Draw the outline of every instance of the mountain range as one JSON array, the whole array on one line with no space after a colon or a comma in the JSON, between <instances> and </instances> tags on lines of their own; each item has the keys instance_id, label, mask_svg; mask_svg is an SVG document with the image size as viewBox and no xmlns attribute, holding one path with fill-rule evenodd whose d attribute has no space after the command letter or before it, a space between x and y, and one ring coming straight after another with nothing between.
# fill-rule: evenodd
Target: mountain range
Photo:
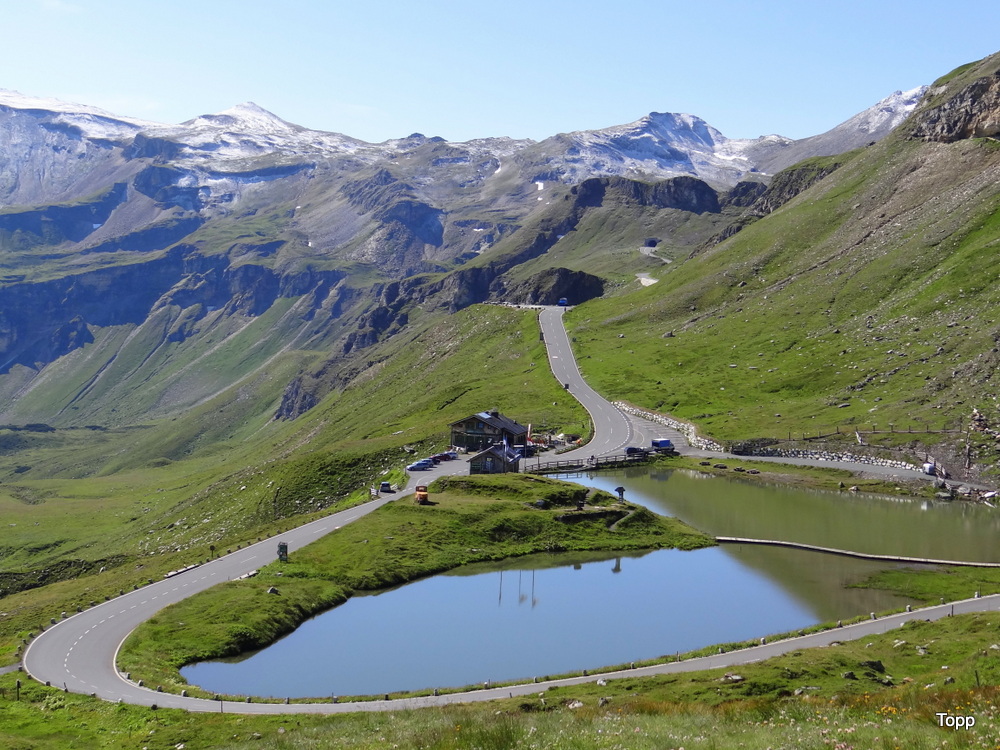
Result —
<instances>
[{"instance_id":1,"label":"mountain range","mask_svg":"<svg viewBox=\"0 0 1000 750\"><path fill-rule=\"evenodd\" d=\"M432 298L452 310L485 300L548 301L568 294L578 301L602 294L607 280L588 263L548 265L543 261L526 277L523 262L541 256L612 192L639 204L673 209L682 223L702 214L698 230L662 244L660 253L680 253L731 225L725 205L763 194L771 173L806 157L842 152L883 137L915 107L924 89L895 94L826 134L798 141L776 136L732 141L695 116L653 113L629 125L558 135L540 142L495 138L456 144L418 134L377 144L296 126L250 103L174 125L152 123L76 105L0 91L0 420L75 425L93 422L120 425L189 408L246 374L242 367L221 377L205 377L206 353L223 340L261 353L251 366L260 367L285 348L352 351L406 324L393 309L402 297ZM238 345L249 320L294 301L295 315L281 314L269 333ZM162 363L179 358L187 363L173 371ZM285 405L282 414L298 414L302 405ZM518 247L513 259L503 250Z\"/></svg>"},{"instance_id":2,"label":"mountain range","mask_svg":"<svg viewBox=\"0 0 1000 750\"><path fill-rule=\"evenodd\" d=\"M815 445L920 461L931 457L956 476L992 481L1000 456L1000 414L994 380L1000 361L996 253L1000 234L1000 54L947 73L928 87L893 95L827 133L796 141L775 136L733 141L692 115L652 114L626 126L557 135L539 142L494 138L456 144L418 134L377 144L299 127L250 104L172 126L7 92L0 94L0 500L18 519L0 535L0 591L13 591L150 556L240 543L294 516L327 508L401 471L414 454L443 449L450 421L495 408L542 432L587 433L587 416L550 375L532 311L516 305L571 300L565 319L582 372L603 396L672 415L725 445Z\"/></svg>"}]
</instances>

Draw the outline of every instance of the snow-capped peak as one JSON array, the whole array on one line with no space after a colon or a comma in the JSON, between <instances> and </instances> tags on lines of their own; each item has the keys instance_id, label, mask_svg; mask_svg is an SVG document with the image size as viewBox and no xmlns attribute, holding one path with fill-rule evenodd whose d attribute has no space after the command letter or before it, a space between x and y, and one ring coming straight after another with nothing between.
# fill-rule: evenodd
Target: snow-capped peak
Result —
<instances>
[{"instance_id":1,"label":"snow-capped peak","mask_svg":"<svg viewBox=\"0 0 1000 750\"><path fill-rule=\"evenodd\" d=\"M264 134L287 133L303 129L298 126L294 125L252 102L245 102L218 113L203 115L183 123L183 127L198 129L202 127Z\"/></svg>"},{"instance_id":2,"label":"snow-capped peak","mask_svg":"<svg viewBox=\"0 0 1000 750\"><path fill-rule=\"evenodd\" d=\"M690 114L653 112L631 123L592 131L579 131L554 137L540 144L555 160L563 162L562 179L567 182L574 182L594 174L609 175L653 175L663 178L684 175L694 175L713 183L726 185L733 184L755 168L746 155L747 141L732 141L699 117Z\"/></svg>"},{"instance_id":3,"label":"snow-capped peak","mask_svg":"<svg viewBox=\"0 0 1000 750\"><path fill-rule=\"evenodd\" d=\"M697 116L681 113L666 113L653 112L631 123L592 131L579 131L569 135L579 138L584 137L589 138L608 139L618 142L629 140L648 138L663 142L684 142L710 148L727 140L722 134Z\"/></svg>"}]
</instances>

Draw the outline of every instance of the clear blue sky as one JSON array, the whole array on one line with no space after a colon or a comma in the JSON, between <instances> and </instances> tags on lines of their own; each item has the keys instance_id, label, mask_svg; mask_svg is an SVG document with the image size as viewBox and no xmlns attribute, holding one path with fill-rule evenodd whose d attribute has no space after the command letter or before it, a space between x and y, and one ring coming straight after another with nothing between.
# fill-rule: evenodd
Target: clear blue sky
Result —
<instances>
[{"instance_id":1,"label":"clear blue sky","mask_svg":"<svg viewBox=\"0 0 1000 750\"><path fill-rule=\"evenodd\" d=\"M891 93L929 83L957 66L1000 51L1000 2L872 0L813 3L805 0L685 2L670 0L509 0L499 3L470 0L185 0L0 0L0 88L95 105L119 114L174 123L250 100L292 122L376 142L417 132L457 140L503 135L541 139L557 133L629 123L652 111L689 113L702 117L729 138L775 133L796 138L822 133Z\"/></svg>"}]
</instances>

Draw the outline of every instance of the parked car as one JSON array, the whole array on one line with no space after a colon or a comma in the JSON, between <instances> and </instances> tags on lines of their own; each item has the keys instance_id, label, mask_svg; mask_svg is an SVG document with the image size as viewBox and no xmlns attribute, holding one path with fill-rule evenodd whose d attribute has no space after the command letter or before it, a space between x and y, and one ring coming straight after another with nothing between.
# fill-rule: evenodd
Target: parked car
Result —
<instances>
[{"instance_id":1,"label":"parked car","mask_svg":"<svg viewBox=\"0 0 1000 750\"><path fill-rule=\"evenodd\" d=\"M409 471L428 470L434 467L434 462L429 459L421 459L407 466L405 470Z\"/></svg>"},{"instance_id":2,"label":"parked car","mask_svg":"<svg viewBox=\"0 0 1000 750\"><path fill-rule=\"evenodd\" d=\"M382 481L379 486L379 493L390 493L394 491L390 482L386 481Z\"/></svg>"},{"instance_id":3,"label":"parked car","mask_svg":"<svg viewBox=\"0 0 1000 750\"><path fill-rule=\"evenodd\" d=\"M646 456L649 452L644 448L632 446L630 446L625 448L625 456Z\"/></svg>"}]
</instances>

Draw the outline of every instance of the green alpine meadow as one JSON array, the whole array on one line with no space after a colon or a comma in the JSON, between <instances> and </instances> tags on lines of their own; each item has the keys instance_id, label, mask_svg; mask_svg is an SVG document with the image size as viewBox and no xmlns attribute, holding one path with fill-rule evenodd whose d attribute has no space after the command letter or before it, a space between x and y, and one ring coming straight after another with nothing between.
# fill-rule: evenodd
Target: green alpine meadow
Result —
<instances>
[{"instance_id":1,"label":"green alpine meadow","mask_svg":"<svg viewBox=\"0 0 1000 750\"><path fill-rule=\"evenodd\" d=\"M551 368L538 308L558 307L585 381L606 400L653 414L740 457L740 481L895 497L901 502L995 503L1000 455L1000 52L947 73L924 89L886 132L838 131L837 138L755 141L739 171L724 159L697 173L662 166L682 147L662 134L676 117L654 113L617 134L564 134L536 143L497 138L458 144L419 135L371 145L293 126L262 110L218 121L213 143L192 130L156 131L109 115L99 133L84 113L46 111L0 97L0 135L12 148L0 206L0 746L14 748L638 748L979 748L999 745L1000 613L959 614L730 668L566 685L487 702L386 712L256 715L217 711L214 694L181 678L185 665L266 647L312 616L359 596L474 564L552 553L703 549L717 544L712 535L575 477L568 481L525 472L469 475L470 455L458 454L457 473L430 481L425 505L406 488L421 479L412 462L450 451L455 423L503 415L556 445L521 465L554 461L601 429ZM228 580L161 610L129 634L118 652L117 670L167 694L209 698L208 710L190 711L117 703L38 682L18 668L31 641L58 622L183 571L391 493L391 501L241 580ZM1000 593L997 568L899 565L848 585L888 591L927 606ZM729 474L731 466L679 444L680 455L649 456L649 470ZM687 653L698 657L799 635L792 630ZM865 470L869 459L915 467L912 482ZM770 451L814 456L802 467L752 460ZM850 457L855 473L814 457L819 452ZM268 139L247 128L270 117ZM916 478L926 462L939 477Z\"/></svg>"}]
</instances>

